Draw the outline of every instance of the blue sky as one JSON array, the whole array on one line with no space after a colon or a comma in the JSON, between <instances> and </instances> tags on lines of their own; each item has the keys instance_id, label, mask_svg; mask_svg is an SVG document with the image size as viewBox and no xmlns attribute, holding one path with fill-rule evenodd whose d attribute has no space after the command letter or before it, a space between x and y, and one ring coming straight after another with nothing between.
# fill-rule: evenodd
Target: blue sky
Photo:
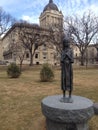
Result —
<instances>
[{"instance_id":1,"label":"blue sky","mask_svg":"<svg viewBox=\"0 0 98 130\"><path fill-rule=\"evenodd\" d=\"M17 19L21 19L26 20L29 22L35 23L39 23L39 18L40 14L43 10L43 9L46 5L47 3L48 5L49 0L1 0L0 2L0 6L7 12L11 14L11 15ZM64 16L75 14L81 15L84 11L91 10L96 14L98 14L98 1L96 0L53 0L54 2L63 13Z\"/></svg>"}]
</instances>

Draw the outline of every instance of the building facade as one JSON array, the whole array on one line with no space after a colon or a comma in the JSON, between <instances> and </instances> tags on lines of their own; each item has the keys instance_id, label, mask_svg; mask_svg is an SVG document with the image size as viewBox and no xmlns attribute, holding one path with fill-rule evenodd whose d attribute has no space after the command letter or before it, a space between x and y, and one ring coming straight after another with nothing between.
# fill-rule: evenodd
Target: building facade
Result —
<instances>
[{"instance_id":1,"label":"building facade","mask_svg":"<svg viewBox=\"0 0 98 130\"><path fill-rule=\"evenodd\" d=\"M2 40L3 46L3 56L4 60L6 60L10 62L15 62L19 63L20 62L19 57L22 56L22 55L25 50L25 54L23 63L25 64L29 64L30 62L30 53L28 49L24 48L21 42L23 42L20 39L20 27L25 30L26 33L29 33L33 35L34 37L37 33L37 35L44 36L48 36L49 34L49 30L41 27L39 25L27 24L18 23L14 25L7 33L3 38ZM37 48L34 54L33 59L33 63L38 65L39 64L48 63L53 65L56 64L56 60L55 60L54 56L56 52L54 45L50 44L52 43L44 42L44 38L43 40L43 44ZM36 44L31 43L33 44L32 49L32 54L34 51L34 45ZM28 41L26 42L29 42L29 38Z\"/></svg>"},{"instance_id":2,"label":"building facade","mask_svg":"<svg viewBox=\"0 0 98 130\"><path fill-rule=\"evenodd\" d=\"M3 52L2 41L2 39L0 39L0 59L2 62L3 58L3 54L2 56Z\"/></svg>"},{"instance_id":3,"label":"building facade","mask_svg":"<svg viewBox=\"0 0 98 130\"><path fill-rule=\"evenodd\" d=\"M46 28L57 27L58 26L62 27L63 25L63 15L61 11L60 12L57 6L53 1L54 0L49 0L49 3L44 7L43 12L42 11L39 18L40 24L40 26Z\"/></svg>"},{"instance_id":4,"label":"building facade","mask_svg":"<svg viewBox=\"0 0 98 130\"><path fill-rule=\"evenodd\" d=\"M54 4L53 0L49 0L49 2L44 8L42 13L41 14L39 18L40 23L40 27L39 25L35 30L35 33L39 34L43 34L44 31L46 36L46 34L48 35L49 30L47 30L51 27L56 27L57 25L62 26L63 22L63 16L61 11L59 11L58 7ZM18 33L19 35L19 27L18 29L19 24L17 24L13 26L7 33L3 38L2 41L2 45L3 59L8 61L11 62L15 62L19 63L18 52L20 55L20 52L18 51L16 51L15 47L14 49L10 49L10 47L13 43L13 46L15 43L20 44L19 38ZM55 46L51 43L49 42L48 44L47 42L43 44L44 45L39 46L35 52L33 59L33 63L35 64L39 64L48 63L54 65L56 65L57 64L56 55L57 54ZM28 50L27 48L24 60L24 64L29 64L30 60L30 54ZM30 28L29 28L27 24L26 27L28 31L28 27L29 29L29 31L35 28L33 24L32 24ZM33 45L33 49L34 51L34 47ZM24 26L24 25L25 24L21 25Z\"/></svg>"},{"instance_id":5,"label":"building facade","mask_svg":"<svg viewBox=\"0 0 98 130\"><path fill-rule=\"evenodd\" d=\"M29 34L33 29L35 33L39 35L49 35L49 29L54 29L58 27L63 27L63 16L62 12L58 9L57 5L52 1L54 0L49 0L48 4L46 5L40 15L39 20L40 25L29 24L25 24L25 30L27 30ZM23 49L19 49L17 50L17 45L18 47L21 43L21 41L19 39L19 28L20 24L15 24L6 34L0 41L0 60L5 60L11 62L15 62L19 63L19 55L23 53L21 52L24 52L24 47ZM48 42L44 42L41 46L39 46L35 52L34 56L33 57L33 63L38 65L39 64L48 63L54 65L58 65L60 60L60 56L57 51L56 48L53 43ZM85 55L85 62L94 63L95 63L97 54L97 50L94 45L89 45ZM71 46L73 49L74 54L75 64L79 64L80 52L78 47L74 45L71 45ZM25 64L29 64L30 62L30 52L26 49L23 63ZM14 46L15 43L16 45L16 47L13 49L11 49L12 44ZM21 24L21 27L24 28L24 24ZM34 45L32 50L34 51Z\"/></svg>"}]
</instances>

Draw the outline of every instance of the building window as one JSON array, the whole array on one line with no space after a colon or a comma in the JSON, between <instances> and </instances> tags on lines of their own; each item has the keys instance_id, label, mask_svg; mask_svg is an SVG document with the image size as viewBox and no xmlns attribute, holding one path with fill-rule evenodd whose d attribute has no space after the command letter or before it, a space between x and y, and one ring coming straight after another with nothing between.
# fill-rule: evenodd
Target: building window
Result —
<instances>
[{"instance_id":1,"label":"building window","mask_svg":"<svg viewBox=\"0 0 98 130\"><path fill-rule=\"evenodd\" d=\"M39 65L39 62L36 62L36 65Z\"/></svg>"},{"instance_id":2,"label":"building window","mask_svg":"<svg viewBox=\"0 0 98 130\"><path fill-rule=\"evenodd\" d=\"M46 50L46 44L43 45L43 50Z\"/></svg>"},{"instance_id":3,"label":"building window","mask_svg":"<svg viewBox=\"0 0 98 130\"><path fill-rule=\"evenodd\" d=\"M29 58L29 53L26 53L26 58Z\"/></svg>"},{"instance_id":4,"label":"building window","mask_svg":"<svg viewBox=\"0 0 98 130\"><path fill-rule=\"evenodd\" d=\"M3 56L5 60L12 59L12 52L6 51L4 53L3 51Z\"/></svg>"},{"instance_id":5,"label":"building window","mask_svg":"<svg viewBox=\"0 0 98 130\"><path fill-rule=\"evenodd\" d=\"M46 56L44 56L43 59L46 59Z\"/></svg>"},{"instance_id":6,"label":"building window","mask_svg":"<svg viewBox=\"0 0 98 130\"><path fill-rule=\"evenodd\" d=\"M44 52L43 55L43 59L47 59L47 53Z\"/></svg>"},{"instance_id":7,"label":"building window","mask_svg":"<svg viewBox=\"0 0 98 130\"><path fill-rule=\"evenodd\" d=\"M38 53L36 53L35 56L36 60L38 57Z\"/></svg>"}]
</instances>

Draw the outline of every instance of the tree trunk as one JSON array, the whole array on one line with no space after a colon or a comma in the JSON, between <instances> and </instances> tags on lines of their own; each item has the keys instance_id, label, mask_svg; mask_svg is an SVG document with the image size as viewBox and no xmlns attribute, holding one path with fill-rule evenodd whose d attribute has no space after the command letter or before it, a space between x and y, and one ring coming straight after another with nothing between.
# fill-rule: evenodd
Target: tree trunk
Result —
<instances>
[{"instance_id":1,"label":"tree trunk","mask_svg":"<svg viewBox=\"0 0 98 130\"><path fill-rule=\"evenodd\" d=\"M28 65L33 66L33 55L31 51L30 54L30 64Z\"/></svg>"},{"instance_id":2,"label":"tree trunk","mask_svg":"<svg viewBox=\"0 0 98 130\"><path fill-rule=\"evenodd\" d=\"M22 71L22 62L20 62L20 71Z\"/></svg>"},{"instance_id":3,"label":"tree trunk","mask_svg":"<svg viewBox=\"0 0 98 130\"><path fill-rule=\"evenodd\" d=\"M81 61L81 66L84 66L84 61L85 63L84 58L84 53L81 53L81 58L80 63Z\"/></svg>"}]
</instances>

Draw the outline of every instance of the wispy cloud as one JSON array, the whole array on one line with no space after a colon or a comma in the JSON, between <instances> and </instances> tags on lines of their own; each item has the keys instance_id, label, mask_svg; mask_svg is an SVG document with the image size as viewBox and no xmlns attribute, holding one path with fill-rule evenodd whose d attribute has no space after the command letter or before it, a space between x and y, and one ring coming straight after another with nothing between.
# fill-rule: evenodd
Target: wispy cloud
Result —
<instances>
[{"instance_id":1,"label":"wispy cloud","mask_svg":"<svg viewBox=\"0 0 98 130\"><path fill-rule=\"evenodd\" d=\"M0 7L1 5L4 9L4 10L8 12L15 17L19 19L22 19L27 20L31 22L37 22L38 24L40 14L43 10L43 9L46 5L47 3L48 5L49 0L32 0L34 1L28 0L4 0L0 1ZM96 13L97 15L98 13L98 1L94 0L53 0L54 2L63 13L64 16L68 15L77 14L81 14L85 11L89 9Z\"/></svg>"},{"instance_id":2,"label":"wispy cloud","mask_svg":"<svg viewBox=\"0 0 98 130\"><path fill-rule=\"evenodd\" d=\"M98 2L93 0L73 0L63 1L62 4L60 0L57 2L60 9L60 11L61 9L64 15L65 16L77 14L79 15L80 13L80 15L84 13L84 12L88 10L92 10L95 14L98 14Z\"/></svg>"},{"instance_id":3,"label":"wispy cloud","mask_svg":"<svg viewBox=\"0 0 98 130\"><path fill-rule=\"evenodd\" d=\"M39 24L39 17L35 15L36 16L32 15L30 16L26 15L23 15L22 18L22 20L29 21L27 22L33 23L31 22Z\"/></svg>"}]
</instances>

